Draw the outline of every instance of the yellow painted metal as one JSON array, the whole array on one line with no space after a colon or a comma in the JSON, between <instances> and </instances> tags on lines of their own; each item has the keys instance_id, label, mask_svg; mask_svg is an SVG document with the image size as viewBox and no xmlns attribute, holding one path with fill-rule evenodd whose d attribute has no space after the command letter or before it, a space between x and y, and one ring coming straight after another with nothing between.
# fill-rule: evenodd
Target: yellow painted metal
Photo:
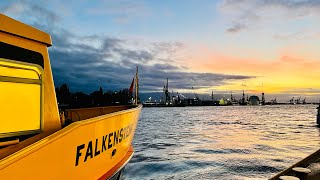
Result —
<instances>
[{"instance_id":1,"label":"yellow painted metal","mask_svg":"<svg viewBox=\"0 0 320 180\"><path fill-rule=\"evenodd\" d=\"M5 59L0 58L0 76L4 76L21 78L32 79L39 79L43 71L41 67L28 63L23 63L11 60L10 61Z\"/></svg>"},{"instance_id":2,"label":"yellow painted metal","mask_svg":"<svg viewBox=\"0 0 320 180\"><path fill-rule=\"evenodd\" d=\"M107 172L122 159L130 147L139 116L142 106L131 109L92 118L87 120L78 121L55 133L39 141L0 161L0 179L97 179ZM112 147L108 149L108 137L106 141L107 150L102 153L102 145L103 137L110 136L108 135L122 129L123 136L122 141L115 145L114 137L111 135L111 141ZM92 150L93 156L88 156L85 162L86 153L90 153L88 149L90 141L92 144ZM78 164L76 166L77 153L80 152ZM112 151L116 148L116 154L112 158ZM82 145L85 146L77 152L77 148ZM125 136L126 132L131 132L126 139ZM95 150L100 151L99 155L95 155ZM131 130L126 129L126 127L131 127Z\"/></svg>"},{"instance_id":3,"label":"yellow painted metal","mask_svg":"<svg viewBox=\"0 0 320 180\"><path fill-rule=\"evenodd\" d=\"M0 138L2 134L18 132L34 130L40 130L41 118L41 111L40 100L41 88L39 85L29 84L16 83L6 82L0 82L0 96L1 102L5 105L1 106L0 113L1 124L0 129ZM23 91L20 90L23 89Z\"/></svg>"},{"instance_id":4,"label":"yellow painted metal","mask_svg":"<svg viewBox=\"0 0 320 180\"><path fill-rule=\"evenodd\" d=\"M36 131L41 131L42 111L42 81L41 77L42 73L42 68L36 65L8 60L0 58L0 97L1 101L0 116L1 121L0 132L0 137L17 136L17 135L26 134Z\"/></svg>"},{"instance_id":5,"label":"yellow painted metal","mask_svg":"<svg viewBox=\"0 0 320 180\"><path fill-rule=\"evenodd\" d=\"M50 35L44 32L30 26L22 23L11 18L2 14L0 14L0 31L1 31L23 37L29 39L46 44L47 46L51 46L52 44Z\"/></svg>"}]
</instances>

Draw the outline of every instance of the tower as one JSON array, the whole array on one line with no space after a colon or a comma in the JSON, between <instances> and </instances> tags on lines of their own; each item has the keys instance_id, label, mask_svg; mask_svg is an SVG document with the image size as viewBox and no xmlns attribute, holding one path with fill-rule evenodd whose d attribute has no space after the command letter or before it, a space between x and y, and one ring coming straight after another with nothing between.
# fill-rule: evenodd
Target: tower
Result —
<instances>
[{"instance_id":1,"label":"tower","mask_svg":"<svg viewBox=\"0 0 320 180\"><path fill-rule=\"evenodd\" d=\"M261 105L265 105L265 100L264 93L262 93L262 96Z\"/></svg>"},{"instance_id":2,"label":"tower","mask_svg":"<svg viewBox=\"0 0 320 180\"><path fill-rule=\"evenodd\" d=\"M212 102L214 99L213 92L212 90L211 98Z\"/></svg>"},{"instance_id":3,"label":"tower","mask_svg":"<svg viewBox=\"0 0 320 180\"><path fill-rule=\"evenodd\" d=\"M166 100L165 98L165 103L168 104L170 104L170 94L168 90L168 79L167 77L166 85L165 85L163 90L165 94Z\"/></svg>"}]
</instances>

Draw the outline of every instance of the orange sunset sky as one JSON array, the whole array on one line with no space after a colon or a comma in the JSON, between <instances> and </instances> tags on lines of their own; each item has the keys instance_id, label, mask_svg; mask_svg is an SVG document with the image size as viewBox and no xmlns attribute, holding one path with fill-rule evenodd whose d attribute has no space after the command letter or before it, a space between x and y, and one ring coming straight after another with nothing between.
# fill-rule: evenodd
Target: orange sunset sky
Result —
<instances>
[{"instance_id":1,"label":"orange sunset sky","mask_svg":"<svg viewBox=\"0 0 320 180\"><path fill-rule=\"evenodd\" d=\"M214 1L208 0L198 1L194 0L178 1L142 1L114 0L92 1L87 0L75 1L41 1L37 3L27 0L21 1L0 1L0 8L1 12L20 21L36 27L51 34L54 46L49 49L55 83L58 87L63 83L68 83L73 91L91 92L101 86L105 89L119 89L128 87L134 74L136 65L140 66L140 85L141 93L154 92L161 92L167 78L169 78L170 91L185 93L192 93L193 86L196 93L209 96L212 91L216 94L241 94L243 89L250 94L260 95L262 91L266 93L266 97L270 99L276 97L286 101L292 97L307 97L310 101L317 102L320 97L320 53L319 49L320 31L320 1L305 0L279 1L259 0L220 0Z\"/></svg>"}]
</instances>

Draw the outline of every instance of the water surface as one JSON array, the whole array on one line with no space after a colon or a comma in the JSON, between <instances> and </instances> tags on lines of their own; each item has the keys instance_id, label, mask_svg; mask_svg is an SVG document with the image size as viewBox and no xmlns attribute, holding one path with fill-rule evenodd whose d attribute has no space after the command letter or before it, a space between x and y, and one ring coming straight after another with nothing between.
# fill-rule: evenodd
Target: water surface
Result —
<instances>
[{"instance_id":1,"label":"water surface","mask_svg":"<svg viewBox=\"0 0 320 180\"><path fill-rule=\"evenodd\" d=\"M278 106L260 106L190 107L160 108L143 108L133 142L135 153L131 161L126 167L124 175L125 179L225 179L268 178L318 149L320 141L320 132L316 124L316 106L310 105L280 105Z\"/></svg>"}]
</instances>

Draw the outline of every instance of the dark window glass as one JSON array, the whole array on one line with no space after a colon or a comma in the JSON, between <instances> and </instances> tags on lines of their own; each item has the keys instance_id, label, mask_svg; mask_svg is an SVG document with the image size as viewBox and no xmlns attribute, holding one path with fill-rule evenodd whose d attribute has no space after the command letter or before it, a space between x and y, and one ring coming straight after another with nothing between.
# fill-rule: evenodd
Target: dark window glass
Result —
<instances>
[{"instance_id":1,"label":"dark window glass","mask_svg":"<svg viewBox=\"0 0 320 180\"><path fill-rule=\"evenodd\" d=\"M10 59L13 60L25 62L40 65L44 70L44 63L42 54L37 52L22 48L8 44L1 42L0 43L0 58Z\"/></svg>"}]
</instances>

